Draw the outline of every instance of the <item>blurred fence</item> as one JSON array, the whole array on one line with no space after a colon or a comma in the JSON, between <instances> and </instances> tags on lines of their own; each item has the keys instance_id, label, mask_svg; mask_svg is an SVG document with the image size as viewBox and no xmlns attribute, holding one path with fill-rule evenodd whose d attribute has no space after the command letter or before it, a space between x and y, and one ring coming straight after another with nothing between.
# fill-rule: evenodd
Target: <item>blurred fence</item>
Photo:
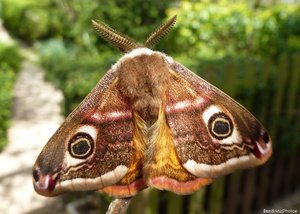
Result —
<instances>
[{"instance_id":1,"label":"blurred fence","mask_svg":"<svg viewBox=\"0 0 300 214\"><path fill-rule=\"evenodd\" d=\"M216 83L220 88L230 95L237 98L247 108L254 113L269 131L272 137L274 150L272 157L267 163L259 168L241 171L217 180L214 184L202 189L190 196L180 196L167 192L155 190L147 190L134 197L128 213L165 213L169 214L220 213L250 213L267 207L268 205L300 188L300 172L299 168L300 158L300 151L299 147L300 141L300 54L283 55L276 60L265 59L263 63L257 64L248 61L239 65L228 63L223 69L222 74L224 75L220 84ZM203 77L209 81L215 81L217 72L214 72L214 66L210 66L204 69ZM239 93L244 89L250 91L248 95L244 93Z\"/></svg>"}]
</instances>

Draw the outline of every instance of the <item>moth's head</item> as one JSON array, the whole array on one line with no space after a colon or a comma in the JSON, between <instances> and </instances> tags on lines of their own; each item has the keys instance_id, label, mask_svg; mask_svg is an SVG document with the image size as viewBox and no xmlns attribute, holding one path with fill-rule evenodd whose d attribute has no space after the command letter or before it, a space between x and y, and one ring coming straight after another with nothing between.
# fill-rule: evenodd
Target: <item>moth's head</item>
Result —
<instances>
[{"instance_id":1,"label":"moth's head","mask_svg":"<svg viewBox=\"0 0 300 214\"><path fill-rule=\"evenodd\" d=\"M92 20L92 23L94 27L97 31L100 36L105 40L122 51L122 52L127 53L137 48L145 47L149 48L166 35L171 29L174 25L176 21L176 16L174 16L166 22L164 23L149 35L144 44L139 44L129 37L111 28L105 24L101 22L97 23L96 21Z\"/></svg>"}]
</instances>

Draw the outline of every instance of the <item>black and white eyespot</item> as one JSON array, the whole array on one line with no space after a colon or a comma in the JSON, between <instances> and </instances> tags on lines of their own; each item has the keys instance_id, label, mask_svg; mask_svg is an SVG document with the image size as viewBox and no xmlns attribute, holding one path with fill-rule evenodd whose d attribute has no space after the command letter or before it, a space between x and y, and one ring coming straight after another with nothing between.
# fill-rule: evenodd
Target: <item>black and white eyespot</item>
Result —
<instances>
[{"instance_id":1,"label":"black and white eyespot","mask_svg":"<svg viewBox=\"0 0 300 214\"><path fill-rule=\"evenodd\" d=\"M228 137L231 136L231 135L233 131L233 124L231 120L225 113L221 112L217 113L216 113L211 116L208 121L208 128L212 136L217 139L220 140Z\"/></svg>"},{"instance_id":2,"label":"black and white eyespot","mask_svg":"<svg viewBox=\"0 0 300 214\"><path fill-rule=\"evenodd\" d=\"M87 124L81 124L81 125L76 128L78 129L73 129L76 131L67 139L66 146L66 151L63 165L66 169L70 167L76 167L83 163L88 159L86 158L92 157L95 150L95 148L97 140L98 130L95 126ZM71 142L75 142L75 140L79 141L78 140L80 136L85 137L83 140L87 139L88 141L87 145L83 142L77 145L75 149L78 149L78 147L89 147L90 144L92 148L92 150L91 154L90 154L84 158L82 157L80 158L76 153L71 151Z\"/></svg>"},{"instance_id":3,"label":"black and white eyespot","mask_svg":"<svg viewBox=\"0 0 300 214\"><path fill-rule=\"evenodd\" d=\"M216 105L211 105L211 106L204 110L202 117L212 138L216 140L219 143L226 144L230 144L238 142L241 142L241 138L240 134L238 130L235 126L235 124L229 112L220 107Z\"/></svg>"},{"instance_id":4,"label":"black and white eyespot","mask_svg":"<svg viewBox=\"0 0 300 214\"><path fill-rule=\"evenodd\" d=\"M81 159L85 159L90 156L93 152L94 148L94 143L93 139L89 134L81 132L79 132L69 141L68 148L69 153L72 157Z\"/></svg>"}]
</instances>

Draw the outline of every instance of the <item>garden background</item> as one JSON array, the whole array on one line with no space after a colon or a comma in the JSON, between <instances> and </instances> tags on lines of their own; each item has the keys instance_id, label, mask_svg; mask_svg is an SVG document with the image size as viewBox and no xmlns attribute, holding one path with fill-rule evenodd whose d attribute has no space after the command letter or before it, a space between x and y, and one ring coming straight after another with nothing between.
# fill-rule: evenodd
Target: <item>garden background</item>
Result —
<instances>
[{"instance_id":1,"label":"garden background","mask_svg":"<svg viewBox=\"0 0 300 214\"><path fill-rule=\"evenodd\" d=\"M129 209L130 213L250 213L268 207L273 203L300 190L300 171L298 166L300 159L300 3L296 1L250 1L242 0L180 1L168 0L164 1L126 0L103 1L89 0L82 1L74 0L0 0L0 22L13 38L13 42L0 42L0 156L7 144L7 131L11 124L14 100L14 86L19 74L22 61L31 59L28 54L28 50L37 56L36 62L45 69L45 79L62 91L64 100L61 104L63 115L67 116L91 90L105 73L120 57L121 53L98 37L91 25L91 19L99 20L141 42L159 25L168 18L177 13L178 19L173 30L153 48L166 53L237 100L253 113L271 133L275 153L267 164L257 169L245 170L217 180L214 184L190 196L178 196L171 193L154 190L143 192L135 197ZM90 193L100 201L96 208L105 211L111 199L100 194ZM76 199L86 197L85 193L67 194L62 198L65 204Z\"/></svg>"}]
</instances>

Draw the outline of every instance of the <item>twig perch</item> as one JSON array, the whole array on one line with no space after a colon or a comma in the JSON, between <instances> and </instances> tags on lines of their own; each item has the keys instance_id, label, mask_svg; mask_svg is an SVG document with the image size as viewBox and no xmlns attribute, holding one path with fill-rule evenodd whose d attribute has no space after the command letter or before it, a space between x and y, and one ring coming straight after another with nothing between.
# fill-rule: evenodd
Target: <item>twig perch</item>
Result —
<instances>
[{"instance_id":1,"label":"twig perch","mask_svg":"<svg viewBox=\"0 0 300 214\"><path fill-rule=\"evenodd\" d=\"M132 198L127 198L117 199L117 198L115 199L111 202L107 211L106 214L125 214L130 203Z\"/></svg>"}]
</instances>

